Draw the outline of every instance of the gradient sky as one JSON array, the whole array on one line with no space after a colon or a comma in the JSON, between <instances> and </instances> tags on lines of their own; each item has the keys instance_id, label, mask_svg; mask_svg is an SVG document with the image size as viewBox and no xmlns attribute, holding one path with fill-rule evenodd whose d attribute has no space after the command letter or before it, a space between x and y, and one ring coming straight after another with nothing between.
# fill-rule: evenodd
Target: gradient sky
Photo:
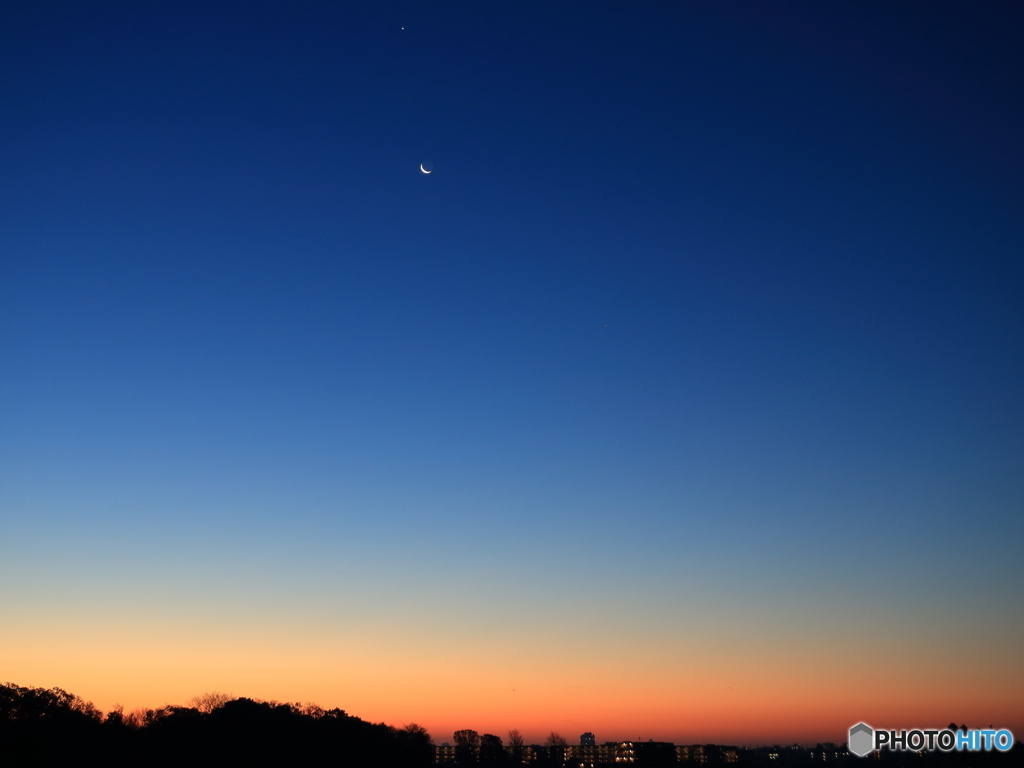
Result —
<instances>
[{"instance_id":1,"label":"gradient sky","mask_svg":"<svg viewBox=\"0 0 1024 768\"><path fill-rule=\"evenodd\" d=\"M1020 4L624 2L9 2L0 6L0 680L72 690L104 709L182 703L204 690L338 707L370 720L423 723L439 743L458 728L546 735L740 742L841 740L859 719L880 727L994 723L1024 735L1024 24Z\"/></svg>"}]
</instances>

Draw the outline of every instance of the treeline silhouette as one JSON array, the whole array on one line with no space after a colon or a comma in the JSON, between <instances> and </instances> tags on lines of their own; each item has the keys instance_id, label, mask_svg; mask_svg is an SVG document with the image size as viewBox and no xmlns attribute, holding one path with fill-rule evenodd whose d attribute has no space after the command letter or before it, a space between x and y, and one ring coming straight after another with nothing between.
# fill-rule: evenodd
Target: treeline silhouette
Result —
<instances>
[{"instance_id":1,"label":"treeline silhouette","mask_svg":"<svg viewBox=\"0 0 1024 768\"><path fill-rule=\"evenodd\" d=\"M884 752L863 759L847 753L845 745L819 744L814 748L770 746L747 748L708 744L677 748L669 742L622 742L627 757L606 757L607 763L582 746L573 747L557 733L551 733L543 745L527 745L518 730L509 731L507 745L500 737L467 729L454 732L454 745L435 748L428 732L414 723L401 728L367 722L338 709L325 710L313 704L287 704L210 693L194 698L188 706L172 706L126 713L119 707L104 715L88 701L59 688L29 688L7 683L0 686L0 768L94 768L197 768L337 766L343 768L427 768L439 762L451 768L623 768L622 760L634 768L817 768L830 765L840 768L1007 768L1024 765L1024 746L1018 741L1009 752Z\"/></svg>"},{"instance_id":2,"label":"treeline silhouette","mask_svg":"<svg viewBox=\"0 0 1024 768\"><path fill-rule=\"evenodd\" d=\"M344 766L348 768L426 768L435 762L432 741L425 729L412 723L400 729L384 724L373 724L338 709L324 710L314 705L286 704L215 695L199 697L189 706L171 706L127 714L117 707L105 716L90 703L59 688L28 688L9 683L0 685L0 764L3 768L77 766L102 768L233 767Z\"/></svg>"}]
</instances>

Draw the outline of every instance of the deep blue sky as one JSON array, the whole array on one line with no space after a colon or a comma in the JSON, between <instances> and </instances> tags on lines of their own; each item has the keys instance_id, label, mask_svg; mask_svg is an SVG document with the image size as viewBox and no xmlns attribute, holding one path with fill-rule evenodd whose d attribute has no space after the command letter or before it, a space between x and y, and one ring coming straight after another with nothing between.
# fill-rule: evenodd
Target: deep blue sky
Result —
<instances>
[{"instance_id":1,"label":"deep blue sky","mask_svg":"<svg viewBox=\"0 0 1024 768\"><path fill-rule=\"evenodd\" d=\"M894 618L952 593L976 601L996 644L1022 636L996 605L1021 615L1024 466L1024 17L1013 3L644 3L5 2L0 12L0 555L12 620L30 640L37 616L74 594L104 594L111 616L132 600L122 575L185 615L197 607L157 574L182 565L212 593L261 602L235 576L261 561L289 605L314 573L327 594L344 582L388 606L404 589L444 612L453 598L526 610L629 604L656 627L682 594L741 612L797 593L818 613L875 584Z\"/></svg>"}]
</instances>

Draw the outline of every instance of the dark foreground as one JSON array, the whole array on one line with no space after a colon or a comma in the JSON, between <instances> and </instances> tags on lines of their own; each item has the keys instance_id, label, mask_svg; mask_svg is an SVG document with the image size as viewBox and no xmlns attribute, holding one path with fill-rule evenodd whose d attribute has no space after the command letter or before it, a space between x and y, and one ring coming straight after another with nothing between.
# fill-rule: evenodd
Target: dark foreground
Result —
<instances>
[{"instance_id":1,"label":"dark foreground","mask_svg":"<svg viewBox=\"0 0 1024 768\"><path fill-rule=\"evenodd\" d=\"M192 707L172 706L125 715L119 708L105 716L89 703L61 689L29 688L0 684L0 768L160 768L173 766L186 768L305 768L312 765L346 768L428 768L439 763L447 768L1016 768L1024 765L1024 746L1018 741L1009 752L877 753L862 759L849 754L843 745L744 748L709 745L681 747L665 743L641 742L610 746L626 748L608 763L595 761L602 748L571 747L559 738L548 745L505 747L497 736L488 735L450 751L434 746L426 730L414 724L401 728L371 723L337 709L324 710L316 706L255 701L247 698L199 698Z\"/></svg>"},{"instance_id":2,"label":"dark foreground","mask_svg":"<svg viewBox=\"0 0 1024 768\"><path fill-rule=\"evenodd\" d=\"M241 698L219 703L205 712L201 708L172 706L127 717L117 709L104 717L92 705L60 689L34 689L0 684L0 765L4 768L38 767L97 768L227 767L348 766L352 768L426 768L433 764L433 750L428 733L414 724L403 729L367 722L338 710L322 710L316 707L262 702Z\"/></svg>"}]
</instances>

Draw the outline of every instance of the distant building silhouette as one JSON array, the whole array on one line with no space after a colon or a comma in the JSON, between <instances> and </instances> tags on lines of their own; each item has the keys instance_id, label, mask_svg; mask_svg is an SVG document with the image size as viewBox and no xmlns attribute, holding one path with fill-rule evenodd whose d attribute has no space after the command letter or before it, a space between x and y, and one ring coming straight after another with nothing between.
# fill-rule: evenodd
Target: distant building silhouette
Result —
<instances>
[{"instance_id":1,"label":"distant building silhouette","mask_svg":"<svg viewBox=\"0 0 1024 768\"><path fill-rule=\"evenodd\" d=\"M699 765L730 763L736 763L739 759L739 750L733 746L707 745L675 745L676 760L681 763L686 762Z\"/></svg>"},{"instance_id":2,"label":"distant building silhouette","mask_svg":"<svg viewBox=\"0 0 1024 768\"><path fill-rule=\"evenodd\" d=\"M587 746L592 747L596 746L596 738L594 733L590 732L586 732L580 735L580 746Z\"/></svg>"},{"instance_id":3,"label":"distant building silhouette","mask_svg":"<svg viewBox=\"0 0 1024 768\"><path fill-rule=\"evenodd\" d=\"M454 762L456 758L456 747L446 742L445 742L440 745L435 746L435 763L442 763Z\"/></svg>"},{"instance_id":4,"label":"distant building silhouette","mask_svg":"<svg viewBox=\"0 0 1024 768\"><path fill-rule=\"evenodd\" d=\"M444 741L442 745L434 745L435 763L441 765L457 762L456 751L456 747ZM522 764L529 765L537 762L537 751L539 747L527 745L522 745L521 750L520 759ZM511 758L515 758L514 747L506 744L503 748L504 752ZM474 750L476 757L479 758L480 749L478 745Z\"/></svg>"},{"instance_id":5,"label":"distant building silhouette","mask_svg":"<svg viewBox=\"0 0 1024 768\"><path fill-rule=\"evenodd\" d=\"M583 736L593 736L593 734L583 734L581 738L581 744L577 746L571 746L567 748L567 767L572 768L592 768L598 765L628 764L636 762L633 742L607 742L601 745L584 743Z\"/></svg>"}]
</instances>

